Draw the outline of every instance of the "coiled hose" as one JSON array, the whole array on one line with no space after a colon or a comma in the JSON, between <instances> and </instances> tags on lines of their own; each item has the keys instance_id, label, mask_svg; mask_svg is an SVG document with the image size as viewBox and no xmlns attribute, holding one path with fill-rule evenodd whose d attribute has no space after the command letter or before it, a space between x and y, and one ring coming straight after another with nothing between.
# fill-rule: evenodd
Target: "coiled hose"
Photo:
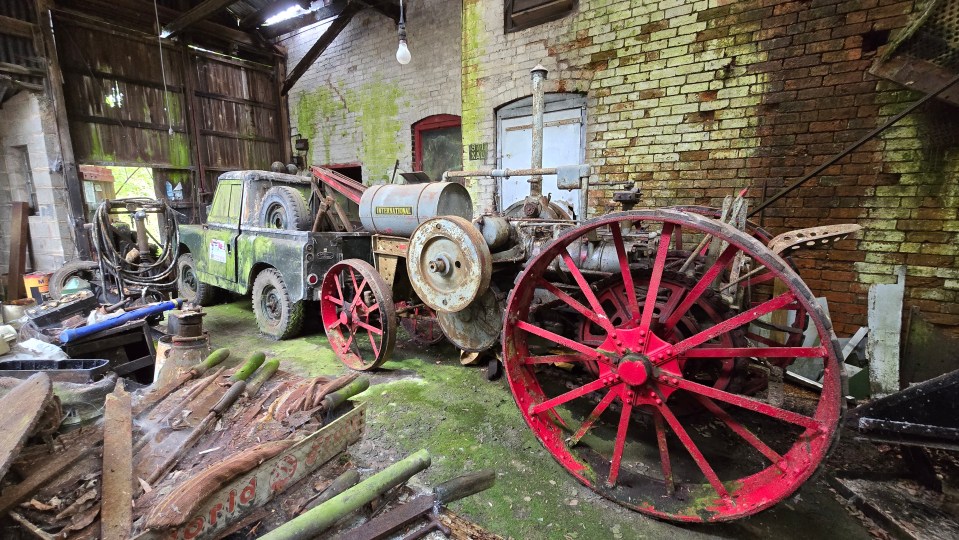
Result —
<instances>
[{"instance_id":1,"label":"coiled hose","mask_svg":"<svg viewBox=\"0 0 959 540\"><path fill-rule=\"evenodd\" d=\"M126 198L104 201L98 206L94 220L94 242L99 258L100 271L104 281L104 291L108 290L107 286L107 276L112 276L121 297L134 293L146 297L149 291L161 293L175 289L177 275L176 271L179 252L179 233L174 210L164 202L146 198ZM160 254L154 259L146 254L141 254L138 262L127 262L125 250L117 244L113 226L110 221L109 207L132 206L140 208L156 207L161 204L163 208L161 226L163 233L162 244Z\"/></svg>"}]
</instances>

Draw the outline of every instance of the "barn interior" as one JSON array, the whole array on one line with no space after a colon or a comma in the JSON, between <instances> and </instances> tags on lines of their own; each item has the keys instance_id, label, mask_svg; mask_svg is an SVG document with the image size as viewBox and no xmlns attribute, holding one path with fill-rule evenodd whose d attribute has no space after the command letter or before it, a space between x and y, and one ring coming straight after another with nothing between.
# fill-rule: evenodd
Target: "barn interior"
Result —
<instances>
[{"instance_id":1,"label":"barn interior","mask_svg":"<svg viewBox=\"0 0 959 540\"><path fill-rule=\"evenodd\" d=\"M953 538L959 535L959 348L959 0L13 0L0 3L0 212L0 402L0 525L4 539L265 538L771 538Z\"/></svg>"}]
</instances>

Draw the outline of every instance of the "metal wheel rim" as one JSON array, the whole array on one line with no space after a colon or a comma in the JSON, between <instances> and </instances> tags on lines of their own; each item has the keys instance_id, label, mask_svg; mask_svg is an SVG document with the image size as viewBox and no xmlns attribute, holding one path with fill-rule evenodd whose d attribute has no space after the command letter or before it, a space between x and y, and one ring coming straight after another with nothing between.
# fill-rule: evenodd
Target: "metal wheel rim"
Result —
<instances>
[{"instance_id":1,"label":"metal wheel rim","mask_svg":"<svg viewBox=\"0 0 959 540\"><path fill-rule=\"evenodd\" d=\"M492 274L492 258L488 247L482 235L469 220L457 216L444 216L425 221L419 225L410 238L407 260L407 269L411 284L418 297L433 310L456 312L465 308L488 289ZM433 248L442 245L450 245L457 255L448 259L449 270L459 281L465 272L466 281L447 283L434 275L428 267Z\"/></svg>"},{"instance_id":2,"label":"metal wheel rim","mask_svg":"<svg viewBox=\"0 0 959 540\"><path fill-rule=\"evenodd\" d=\"M197 291L197 279L192 267L188 265L183 268L181 275L181 286L185 286L192 295L196 297Z\"/></svg>"},{"instance_id":3,"label":"metal wheel rim","mask_svg":"<svg viewBox=\"0 0 959 540\"><path fill-rule=\"evenodd\" d=\"M503 335L503 359L511 390L525 420L552 456L582 483L619 504L659 518L688 522L732 520L758 512L789 496L814 472L838 434L837 426L843 409L842 374L837 344L830 325L807 288L784 261L748 235L709 218L670 210L649 210L610 215L590 221L564 234L527 265L509 298ZM799 433L786 450L765 455L761 470L736 478L725 478L706 463L713 472L712 480L673 425L684 426L669 409L669 399L677 392L693 394L724 406L705 411L759 453L772 449L761 440L748 440L723 419L721 411L749 414L742 406L754 407L764 412L757 417L770 422L772 410L753 399L727 392L694 387L674 368L670 372L671 357L697 352L705 342L676 353L671 344L656 341L650 331L649 346L638 344L639 334L650 321L642 321L640 306L635 317L640 323L622 328L617 337L647 354L665 351L664 358L651 357L648 363L658 362L644 380L637 365L646 366L641 359L620 360L616 368L571 391L547 395L536 371L546 364L591 357L601 363L610 359L589 347L539 328L529 320L531 298L550 262L566 253L566 246L594 230L624 221L668 226L671 231L699 230L729 242L730 248L760 257L774 278L790 281L788 291L725 322L732 326L778 304L807 311L823 341L823 346L784 351L748 351L749 355L821 355L826 366L823 392L810 417L786 410L783 423ZM583 440L603 422L592 417L613 413L612 403L621 405L610 426L615 439L606 455L583 447ZM564 407L591 395L598 397L596 390L602 398L578 426L562 416ZM675 468L678 442L701 472L697 484L680 477L671 482ZM640 437L645 438L649 474L640 474L634 464L647 465L642 459L627 464L626 438L632 435L639 436L629 443L636 446ZM568 354L530 357L528 340L541 337L567 348ZM634 409L647 410L653 426L635 427ZM656 249L657 260L665 261L665 250ZM626 250L617 251L622 262ZM614 348L612 336L606 348Z\"/></svg>"},{"instance_id":4,"label":"metal wheel rim","mask_svg":"<svg viewBox=\"0 0 959 540\"><path fill-rule=\"evenodd\" d=\"M391 354L395 345L396 329L396 315L390 289L373 267L364 261L354 259L340 262L333 266L324 277L321 287L321 318L331 347L343 363L352 369L363 371L374 369L386 361ZM371 351L365 351L360 345L360 339L366 339L370 344ZM372 301L367 300L367 295L372 295Z\"/></svg>"},{"instance_id":5,"label":"metal wheel rim","mask_svg":"<svg viewBox=\"0 0 959 540\"><path fill-rule=\"evenodd\" d=\"M273 203L267 208L266 216L267 218L266 222L271 228L284 229L288 228L288 225L286 217L286 212L281 204Z\"/></svg>"},{"instance_id":6,"label":"metal wheel rim","mask_svg":"<svg viewBox=\"0 0 959 540\"><path fill-rule=\"evenodd\" d=\"M277 290L273 285L266 285L260 296L260 306L262 311L272 326L275 326L282 319L282 303Z\"/></svg>"}]
</instances>

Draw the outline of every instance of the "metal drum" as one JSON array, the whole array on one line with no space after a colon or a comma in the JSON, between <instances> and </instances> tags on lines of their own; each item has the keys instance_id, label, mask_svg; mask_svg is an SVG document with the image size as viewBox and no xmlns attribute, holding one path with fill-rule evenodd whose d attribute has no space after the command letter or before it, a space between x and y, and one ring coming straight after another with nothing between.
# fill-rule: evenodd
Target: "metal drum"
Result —
<instances>
[{"instance_id":1,"label":"metal drum","mask_svg":"<svg viewBox=\"0 0 959 540\"><path fill-rule=\"evenodd\" d=\"M396 236L409 237L420 223L436 216L459 216L471 221L473 215L470 195L463 185L451 182L436 182L417 184L386 184L370 186L363 194L359 206L359 213L362 224L368 231Z\"/></svg>"}]
</instances>

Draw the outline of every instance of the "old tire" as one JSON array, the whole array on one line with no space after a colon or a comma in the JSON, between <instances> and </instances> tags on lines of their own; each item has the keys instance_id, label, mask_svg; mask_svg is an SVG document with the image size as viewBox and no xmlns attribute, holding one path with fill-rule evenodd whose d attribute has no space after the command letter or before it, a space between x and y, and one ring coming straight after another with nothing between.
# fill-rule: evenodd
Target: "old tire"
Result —
<instances>
[{"instance_id":1,"label":"old tire","mask_svg":"<svg viewBox=\"0 0 959 540\"><path fill-rule=\"evenodd\" d=\"M68 281L73 277L78 277L90 282L92 287L94 287L94 294L98 294L97 285L100 281L98 278L99 268L98 263L94 261L82 260L74 260L67 263L51 275L49 282L49 289L48 293L52 299L59 299Z\"/></svg>"},{"instance_id":2,"label":"old tire","mask_svg":"<svg viewBox=\"0 0 959 540\"><path fill-rule=\"evenodd\" d=\"M288 289L279 271L272 268L267 268L258 274L254 282L252 292L252 306L260 331L274 339L280 340L294 337L299 334L303 324L304 302L293 302L290 297Z\"/></svg>"},{"instance_id":3,"label":"old tire","mask_svg":"<svg viewBox=\"0 0 959 540\"><path fill-rule=\"evenodd\" d=\"M289 230L309 230L312 224L310 220L310 212L306 201L300 193L295 188L288 186L275 186L266 191L260 211L260 222L265 227Z\"/></svg>"},{"instance_id":4,"label":"old tire","mask_svg":"<svg viewBox=\"0 0 959 540\"><path fill-rule=\"evenodd\" d=\"M202 282L197 275L195 261L191 253L182 253L178 259L177 267L178 271L177 276L177 282L178 296L188 302L204 306L213 305L216 290L213 285Z\"/></svg>"}]
</instances>

